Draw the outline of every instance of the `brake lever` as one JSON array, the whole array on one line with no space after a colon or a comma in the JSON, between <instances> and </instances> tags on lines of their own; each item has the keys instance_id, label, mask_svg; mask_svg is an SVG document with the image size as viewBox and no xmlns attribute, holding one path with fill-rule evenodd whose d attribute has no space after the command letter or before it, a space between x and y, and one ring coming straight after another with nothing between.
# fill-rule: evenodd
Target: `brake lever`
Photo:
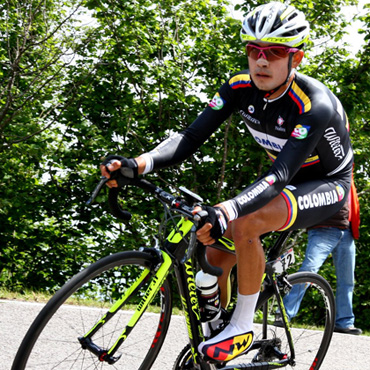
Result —
<instances>
[{"instance_id":1,"label":"brake lever","mask_svg":"<svg viewBox=\"0 0 370 370\"><path fill-rule=\"evenodd\" d=\"M192 257L194 253L196 245L197 245L196 240L197 239L196 234L196 230L203 224L205 219L208 215L207 211L203 210L200 211L193 216L193 219L195 222L190 231L189 246L186 254L181 261L181 263L184 263Z\"/></svg>"},{"instance_id":2,"label":"brake lever","mask_svg":"<svg viewBox=\"0 0 370 370\"><path fill-rule=\"evenodd\" d=\"M192 256L193 256L196 244L196 227L197 226L193 225L190 231L189 246L186 255L185 254L181 261L182 264L189 260Z\"/></svg>"},{"instance_id":3,"label":"brake lever","mask_svg":"<svg viewBox=\"0 0 370 370\"><path fill-rule=\"evenodd\" d=\"M87 206L93 203L95 199L99 193L102 188L109 179L107 177L103 176L101 176L101 178L99 182L95 188L91 196L87 202L86 203Z\"/></svg>"}]
</instances>

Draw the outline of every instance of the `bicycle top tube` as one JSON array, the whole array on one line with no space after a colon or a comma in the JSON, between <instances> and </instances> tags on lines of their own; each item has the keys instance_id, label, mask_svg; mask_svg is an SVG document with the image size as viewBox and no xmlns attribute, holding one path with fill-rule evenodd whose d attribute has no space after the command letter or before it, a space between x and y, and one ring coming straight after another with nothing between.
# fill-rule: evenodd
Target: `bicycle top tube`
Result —
<instances>
[{"instance_id":1,"label":"bicycle top tube","mask_svg":"<svg viewBox=\"0 0 370 370\"><path fill-rule=\"evenodd\" d=\"M156 185L142 178L138 178L134 179L127 179L126 184L136 186L153 195L162 202L168 205L170 211L182 214L187 219L193 223L196 229L200 227L202 219L204 220L207 215L206 211L202 211L194 215L193 216L194 205L199 205L202 199L196 194L182 187L180 187L183 197L175 196L167 192ZM273 261L281 255L283 247L291 232L289 231L280 232L277 240L266 250L267 262ZM122 210L118 202L119 188L111 188L109 191L110 195L109 200L109 205L114 215L119 218L129 219L127 215L132 216L126 211ZM235 253L235 247L233 241L222 236L215 244L210 247L230 253ZM103 177L95 189L89 201L90 204L97 195L105 182L109 180Z\"/></svg>"},{"instance_id":2,"label":"bicycle top tube","mask_svg":"<svg viewBox=\"0 0 370 370\"><path fill-rule=\"evenodd\" d=\"M266 261L267 263L276 260L281 254L286 241L291 233L291 231L284 231L280 232L276 240L273 245L267 248L265 252L267 256ZM233 241L225 237L221 237L217 242L209 247L217 249L228 253L235 254L235 246ZM266 235L272 234L271 232Z\"/></svg>"}]
</instances>

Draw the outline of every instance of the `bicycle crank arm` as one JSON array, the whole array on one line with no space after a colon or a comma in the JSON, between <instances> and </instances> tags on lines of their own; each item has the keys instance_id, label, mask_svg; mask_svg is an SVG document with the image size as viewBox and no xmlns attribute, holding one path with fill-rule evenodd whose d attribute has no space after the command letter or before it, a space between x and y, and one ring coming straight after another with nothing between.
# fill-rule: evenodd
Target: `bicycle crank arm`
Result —
<instances>
[{"instance_id":1,"label":"bicycle crank arm","mask_svg":"<svg viewBox=\"0 0 370 370\"><path fill-rule=\"evenodd\" d=\"M104 362L106 362L111 365L115 363L120 359L122 355L120 355L116 357L113 356L108 354L107 350L105 350L101 348L92 342L91 338L87 337L79 337L78 339L83 349L88 350L92 353L98 357L99 361Z\"/></svg>"}]
</instances>

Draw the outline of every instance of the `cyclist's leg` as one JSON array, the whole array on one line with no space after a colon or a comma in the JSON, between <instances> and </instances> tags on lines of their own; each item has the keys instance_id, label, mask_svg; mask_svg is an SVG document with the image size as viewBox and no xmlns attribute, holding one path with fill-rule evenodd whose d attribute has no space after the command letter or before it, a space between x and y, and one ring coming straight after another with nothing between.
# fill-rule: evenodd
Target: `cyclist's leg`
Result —
<instances>
[{"instance_id":1,"label":"cyclist's leg","mask_svg":"<svg viewBox=\"0 0 370 370\"><path fill-rule=\"evenodd\" d=\"M227 307L230 300L231 290L230 281L230 277L231 269L235 266L236 262L236 256L233 254L225 252L212 248L207 248L207 260L211 265L221 267L223 271L222 275L218 278L218 282L220 289L221 305L225 308ZM233 239L232 238L230 226L223 236L229 239Z\"/></svg>"},{"instance_id":2,"label":"cyclist's leg","mask_svg":"<svg viewBox=\"0 0 370 370\"><path fill-rule=\"evenodd\" d=\"M248 349L251 344L250 335L253 323L253 315L264 270L265 259L263 250L260 240L260 235L275 230L284 230L309 227L327 218L338 211L344 204L349 189L350 181L350 176L346 179L335 179L315 180L295 185L285 189L281 194L265 206L253 213L232 221L232 234L235 245L238 269L238 286L239 292L237 305L230 323L222 333L198 346L201 352L211 358L224 361L233 358Z\"/></svg>"},{"instance_id":3,"label":"cyclist's leg","mask_svg":"<svg viewBox=\"0 0 370 370\"><path fill-rule=\"evenodd\" d=\"M349 229L345 230L335 229L338 233L341 233L341 238L338 237L338 245L333 252L333 258L336 271L337 280L336 295L336 326L343 328L347 328L354 325L354 319L355 319L352 307L352 302L354 286L355 251L355 243L351 232Z\"/></svg>"},{"instance_id":4,"label":"cyclist's leg","mask_svg":"<svg viewBox=\"0 0 370 370\"><path fill-rule=\"evenodd\" d=\"M267 205L253 213L245 216L233 221L231 225L232 237L234 241L235 245L238 270L238 299L237 304L229 325L217 336L201 344L198 349L211 358L222 361L227 361L244 352L253 344L253 320L255 308L265 267L265 256L260 239L260 235L279 228L283 225L288 216L288 208L282 196L278 196Z\"/></svg>"}]
</instances>

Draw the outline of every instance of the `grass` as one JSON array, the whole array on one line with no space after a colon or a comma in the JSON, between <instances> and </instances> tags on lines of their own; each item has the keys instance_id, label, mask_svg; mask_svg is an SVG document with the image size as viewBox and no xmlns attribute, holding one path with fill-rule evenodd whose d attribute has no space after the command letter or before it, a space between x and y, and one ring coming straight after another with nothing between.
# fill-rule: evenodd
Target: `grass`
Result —
<instances>
[{"instance_id":1,"label":"grass","mask_svg":"<svg viewBox=\"0 0 370 370\"><path fill-rule=\"evenodd\" d=\"M46 303L51 297L51 295L46 293L36 293L32 291L25 291L21 293L17 292L13 292L3 289L5 288L0 288L0 299L11 300L28 301L33 302Z\"/></svg>"},{"instance_id":2,"label":"grass","mask_svg":"<svg viewBox=\"0 0 370 370\"><path fill-rule=\"evenodd\" d=\"M7 290L3 288L0 288L0 299L9 300L15 300L27 302L47 303L52 296L51 294L43 293L39 293L31 291L19 292L12 292ZM102 302L100 301L95 301L92 299L84 300L83 305L89 307L97 307L102 308ZM77 305L81 303L79 300L72 298L67 299L67 304L73 305ZM183 316L183 311L176 307L173 307L172 312L173 315L178 315ZM126 305L124 309L134 310L137 305L131 304L133 305ZM149 306L151 312L158 313L160 309L156 310L154 306ZM108 302L103 307L109 308L111 306Z\"/></svg>"}]
</instances>

